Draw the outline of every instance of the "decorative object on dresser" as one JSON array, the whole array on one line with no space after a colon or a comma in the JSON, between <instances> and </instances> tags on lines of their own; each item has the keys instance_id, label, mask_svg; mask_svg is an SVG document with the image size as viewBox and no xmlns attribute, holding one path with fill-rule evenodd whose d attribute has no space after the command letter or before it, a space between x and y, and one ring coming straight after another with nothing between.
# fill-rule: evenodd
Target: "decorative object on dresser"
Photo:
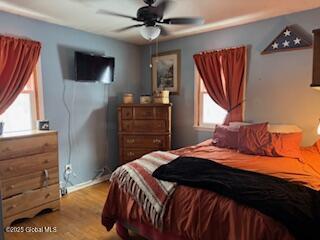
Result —
<instances>
[{"instance_id":1,"label":"decorative object on dresser","mask_svg":"<svg viewBox=\"0 0 320 240\"><path fill-rule=\"evenodd\" d=\"M50 130L50 129L49 121L47 120L38 120L37 123L37 130Z\"/></svg>"},{"instance_id":2,"label":"decorative object on dresser","mask_svg":"<svg viewBox=\"0 0 320 240\"><path fill-rule=\"evenodd\" d=\"M315 29L317 30L313 30L314 38L313 57L313 80L311 86L313 88L317 90L320 90L320 29Z\"/></svg>"},{"instance_id":3,"label":"decorative object on dresser","mask_svg":"<svg viewBox=\"0 0 320 240\"><path fill-rule=\"evenodd\" d=\"M165 52L157 54L152 56L152 88L154 92L161 90L169 90L173 94L178 94L179 92L180 77L181 65L181 50L175 50L173 51Z\"/></svg>"},{"instance_id":4,"label":"decorative object on dresser","mask_svg":"<svg viewBox=\"0 0 320 240\"><path fill-rule=\"evenodd\" d=\"M152 97L149 95L141 95L140 98L140 104L148 104L152 103Z\"/></svg>"},{"instance_id":5,"label":"decorative object on dresser","mask_svg":"<svg viewBox=\"0 0 320 240\"><path fill-rule=\"evenodd\" d=\"M123 104L132 104L134 100L133 94L131 93L124 93L123 96Z\"/></svg>"},{"instance_id":6,"label":"decorative object on dresser","mask_svg":"<svg viewBox=\"0 0 320 240\"><path fill-rule=\"evenodd\" d=\"M60 196L59 191L58 145L57 132L53 131L27 131L25 132L18 132L11 134L5 134L0 137L0 174L3 214L3 220L4 226L9 226L14 221L18 219L29 218L33 217L44 209L58 210L60 206L59 200Z\"/></svg>"},{"instance_id":7,"label":"decorative object on dresser","mask_svg":"<svg viewBox=\"0 0 320 240\"><path fill-rule=\"evenodd\" d=\"M169 96L170 92L167 90L163 90L161 91L157 91L153 93L153 103L169 104L170 103Z\"/></svg>"},{"instance_id":8,"label":"decorative object on dresser","mask_svg":"<svg viewBox=\"0 0 320 240\"><path fill-rule=\"evenodd\" d=\"M280 52L285 51L304 49L308 48L312 48L312 38L309 33L305 32L302 28L297 25L292 25L284 28L276 38L265 48L261 54L267 54Z\"/></svg>"},{"instance_id":9,"label":"decorative object on dresser","mask_svg":"<svg viewBox=\"0 0 320 240\"><path fill-rule=\"evenodd\" d=\"M166 151L171 149L171 104L123 104L118 109L118 113L120 158L121 164L127 163L153 151L160 150Z\"/></svg>"}]
</instances>

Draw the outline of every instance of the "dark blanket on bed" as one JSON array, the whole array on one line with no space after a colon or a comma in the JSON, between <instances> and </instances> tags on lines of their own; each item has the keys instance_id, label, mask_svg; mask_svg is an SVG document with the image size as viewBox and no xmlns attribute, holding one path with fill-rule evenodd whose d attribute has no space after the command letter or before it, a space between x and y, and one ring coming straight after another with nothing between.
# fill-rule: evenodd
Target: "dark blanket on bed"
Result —
<instances>
[{"instance_id":1,"label":"dark blanket on bed","mask_svg":"<svg viewBox=\"0 0 320 240\"><path fill-rule=\"evenodd\" d=\"M285 225L295 238L305 240L310 239L320 239L320 192L304 186L292 183L279 178L258 173L229 167L209 160L190 157L180 157L168 164L160 166L152 175L156 178L196 188L206 189L212 191L255 209L269 216Z\"/></svg>"}]
</instances>

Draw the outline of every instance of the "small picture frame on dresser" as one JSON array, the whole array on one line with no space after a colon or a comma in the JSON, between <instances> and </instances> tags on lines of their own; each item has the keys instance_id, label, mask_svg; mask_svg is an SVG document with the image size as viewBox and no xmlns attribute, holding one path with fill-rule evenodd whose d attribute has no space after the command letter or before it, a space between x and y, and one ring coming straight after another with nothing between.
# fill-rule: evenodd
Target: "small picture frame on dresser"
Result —
<instances>
[{"instance_id":1,"label":"small picture frame on dresser","mask_svg":"<svg viewBox=\"0 0 320 240\"><path fill-rule=\"evenodd\" d=\"M36 126L37 124L37 130L43 131L47 131L51 129L50 128L49 121L47 120L38 120Z\"/></svg>"}]
</instances>

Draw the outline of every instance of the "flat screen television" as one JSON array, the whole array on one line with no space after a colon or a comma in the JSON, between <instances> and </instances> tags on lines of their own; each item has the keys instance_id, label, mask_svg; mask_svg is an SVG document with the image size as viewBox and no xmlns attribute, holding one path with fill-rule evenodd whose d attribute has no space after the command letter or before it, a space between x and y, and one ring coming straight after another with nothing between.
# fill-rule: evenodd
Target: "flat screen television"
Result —
<instances>
[{"instance_id":1,"label":"flat screen television","mask_svg":"<svg viewBox=\"0 0 320 240\"><path fill-rule=\"evenodd\" d=\"M91 55L86 53L80 52L75 52L75 74L76 76L74 80L84 82L100 82L106 84L108 84L114 81L114 75L115 59L112 57L107 57L95 55Z\"/></svg>"}]
</instances>

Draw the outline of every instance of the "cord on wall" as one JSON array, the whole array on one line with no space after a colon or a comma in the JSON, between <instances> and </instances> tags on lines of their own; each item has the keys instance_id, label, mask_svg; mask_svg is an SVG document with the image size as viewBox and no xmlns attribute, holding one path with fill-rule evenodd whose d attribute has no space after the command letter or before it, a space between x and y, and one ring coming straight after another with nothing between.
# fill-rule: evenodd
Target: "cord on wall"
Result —
<instances>
[{"instance_id":1,"label":"cord on wall","mask_svg":"<svg viewBox=\"0 0 320 240\"><path fill-rule=\"evenodd\" d=\"M106 159L107 160L109 152L109 137L108 130L109 122L108 124L109 108L109 101L110 89L108 84L104 84L104 97L105 115L105 127L106 139L105 143L106 147L105 153ZM107 164L106 164L104 168L104 171L101 176L107 173L107 174L111 174L112 172L113 171L109 168Z\"/></svg>"},{"instance_id":2,"label":"cord on wall","mask_svg":"<svg viewBox=\"0 0 320 240\"><path fill-rule=\"evenodd\" d=\"M105 143L105 156L108 157L109 151L109 144L108 139L109 141L108 128L108 118L109 106L108 102L109 96L109 85L105 84L104 83L103 92L103 104L105 108L105 128L106 138L104 145ZM96 176L92 179L93 181L101 178L106 175L110 175L112 172L112 171L108 166L106 163L105 166L102 168L96 171L97 172Z\"/></svg>"},{"instance_id":3,"label":"cord on wall","mask_svg":"<svg viewBox=\"0 0 320 240\"><path fill-rule=\"evenodd\" d=\"M72 169L67 168L67 165L70 166L71 166L72 156L72 140L71 131L72 133L71 125L72 127L71 120L71 116L72 116L71 112L73 109L74 104L75 100L75 88L72 84L73 88L71 106L72 110L69 109L66 99L66 80L63 80L63 102L65 107L67 111L67 128L68 150L67 164L65 167L63 177L65 182L63 187L64 192L67 193L66 190L66 189L68 186L68 184L73 185L71 181L70 180L70 176Z\"/></svg>"}]
</instances>

